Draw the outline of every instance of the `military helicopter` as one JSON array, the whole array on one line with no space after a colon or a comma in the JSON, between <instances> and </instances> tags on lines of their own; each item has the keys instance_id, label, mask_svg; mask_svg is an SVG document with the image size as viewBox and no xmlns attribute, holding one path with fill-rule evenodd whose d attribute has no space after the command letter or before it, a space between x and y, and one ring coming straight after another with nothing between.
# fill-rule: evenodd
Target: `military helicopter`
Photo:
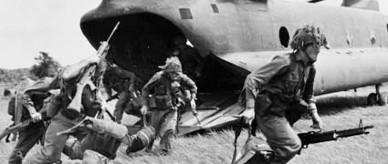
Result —
<instances>
[{"instance_id":1,"label":"military helicopter","mask_svg":"<svg viewBox=\"0 0 388 164\"><path fill-rule=\"evenodd\" d=\"M163 64L173 39L177 37L183 37L193 45L203 59L204 67L201 72L201 78L196 80L199 90L199 117L201 121L201 126L190 113L183 113L180 128L180 133L186 133L201 129L207 129L231 124L237 121L236 115L242 112L243 108L236 103L246 75L264 65L276 55L292 51L289 47L290 38L296 29L308 23L317 26L325 33L331 48L327 50L322 49L316 64L317 72L314 90L317 95L352 89L372 85L376 85L376 93L371 93L368 97L368 103L385 105L388 101L388 93L380 91L380 85L388 80L388 17L376 11L378 4L375 0L360 1L354 0L343 0L343 7L336 7L319 5L318 0L312 0L308 3L294 2L283 0L136 0L102 0L100 5L83 16L81 20L81 28L84 34L92 45L97 49L100 41L106 38L117 21L121 22L120 27L111 42L111 55L115 63L134 72L146 81L158 70L158 66Z\"/></svg>"}]
</instances>

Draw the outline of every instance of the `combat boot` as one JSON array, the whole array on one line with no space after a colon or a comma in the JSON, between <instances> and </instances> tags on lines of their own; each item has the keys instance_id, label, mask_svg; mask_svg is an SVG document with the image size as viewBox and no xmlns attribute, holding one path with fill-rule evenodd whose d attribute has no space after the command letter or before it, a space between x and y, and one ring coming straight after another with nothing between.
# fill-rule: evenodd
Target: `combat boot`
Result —
<instances>
[{"instance_id":1,"label":"combat boot","mask_svg":"<svg viewBox=\"0 0 388 164\"><path fill-rule=\"evenodd\" d=\"M150 126L145 126L147 127L144 127L134 135L127 137L124 140L123 138L123 142L127 144L128 146L126 151L127 155L134 152L141 150L147 147L147 148L151 145L152 148L152 142L154 141L155 137L155 130L154 128Z\"/></svg>"},{"instance_id":2,"label":"combat boot","mask_svg":"<svg viewBox=\"0 0 388 164\"><path fill-rule=\"evenodd\" d=\"M162 137L160 141L161 153L160 151L161 155L167 155L171 153L171 148L172 148L171 144L171 140L174 136L174 134L172 130L168 130Z\"/></svg>"},{"instance_id":3,"label":"combat boot","mask_svg":"<svg viewBox=\"0 0 388 164\"><path fill-rule=\"evenodd\" d=\"M268 145L264 144L256 144L252 145L247 145L246 151L239 157L237 159L233 164L270 164L274 159L274 153L273 151Z\"/></svg>"}]
</instances>

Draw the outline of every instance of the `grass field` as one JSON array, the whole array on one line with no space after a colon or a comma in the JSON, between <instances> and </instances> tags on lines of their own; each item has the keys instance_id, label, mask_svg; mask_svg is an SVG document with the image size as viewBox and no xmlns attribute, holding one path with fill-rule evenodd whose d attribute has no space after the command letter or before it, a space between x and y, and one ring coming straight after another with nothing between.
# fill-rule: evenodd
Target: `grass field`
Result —
<instances>
[{"instance_id":1,"label":"grass field","mask_svg":"<svg viewBox=\"0 0 388 164\"><path fill-rule=\"evenodd\" d=\"M360 119L363 119L364 125L374 125L375 127L369 135L358 136L344 139L333 142L329 142L312 145L302 151L302 154L295 157L290 163L293 164L310 164L314 163L325 164L381 164L388 163L388 138L385 132L388 132L388 111L387 107L373 106L366 106L366 95L374 90L370 88L365 88L356 93L350 92L342 92L319 97L318 106L322 118L325 124L324 129L329 130L351 128L357 127ZM222 131L212 132L206 134L177 138L173 144L174 150L169 156L160 156L155 153L140 152L127 156L124 153L126 147L122 146L119 151L116 163L153 163L163 163L182 164L186 163L205 164L209 163L220 164L230 163L232 157L233 149L232 143L234 138L234 132L227 129ZM9 117L6 113L7 102L7 98L1 98L0 103L0 128L2 129L10 124ZM1 140L0 147L0 163L6 163L9 154L13 147L13 143L5 143ZM310 127L311 121L306 119L301 119L294 127L296 131L303 132L311 130ZM240 146L246 137L246 130L239 139ZM64 163L78 163L68 161L64 156Z\"/></svg>"}]
</instances>

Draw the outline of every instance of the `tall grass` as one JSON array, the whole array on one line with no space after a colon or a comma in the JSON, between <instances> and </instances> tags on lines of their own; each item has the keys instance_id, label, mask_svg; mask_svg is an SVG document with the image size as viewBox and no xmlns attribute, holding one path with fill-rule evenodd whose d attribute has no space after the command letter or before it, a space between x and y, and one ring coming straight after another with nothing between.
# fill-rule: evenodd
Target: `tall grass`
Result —
<instances>
[{"instance_id":1,"label":"tall grass","mask_svg":"<svg viewBox=\"0 0 388 164\"><path fill-rule=\"evenodd\" d=\"M302 150L302 154L297 156L289 162L292 164L310 164L314 163L323 164L381 164L388 163L388 138L386 133L388 130L388 111L387 107L373 106L367 106L365 100L367 96L363 93L358 93L345 92L337 94L324 96L319 99L318 104L321 116L324 122L324 129L328 130L353 128L358 126L359 120L362 119L365 125L373 125L376 127L371 129L371 133L367 135L352 137L332 142L328 142L311 145L306 149ZM159 163L174 164L209 164L207 163L221 164L230 163L232 157L233 149L234 132L228 128L223 130L185 137L176 138L173 143L173 152L166 156L159 155L157 151L148 153L143 151L128 155L130 156L125 155L125 146L120 147L117 158L115 160L116 163L126 163L149 164ZM0 147L0 163L6 163L9 154L14 144L5 143L1 140ZM0 99L1 114L0 128L3 128L10 123L9 118L6 114L6 99ZM302 119L296 123L294 128L298 132L304 132L310 130L311 119ZM239 145L242 145L248 134L244 130L239 140ZM78 163L76 162L71 162L64 157L64 163ZM158 151L158 144L153 147Z\"/></svg>"}]
</instances>

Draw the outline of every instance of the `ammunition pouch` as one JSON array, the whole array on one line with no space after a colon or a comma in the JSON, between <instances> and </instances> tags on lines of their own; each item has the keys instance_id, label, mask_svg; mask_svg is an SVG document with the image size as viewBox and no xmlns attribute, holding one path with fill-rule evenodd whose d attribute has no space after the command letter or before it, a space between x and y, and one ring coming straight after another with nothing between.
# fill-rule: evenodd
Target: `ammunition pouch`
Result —
<instances>
[{"instance_id":1,"label":"ammunition pouch","mask_svg":"<svg viewBox=\"0 0 388 164\"><path fill-rule=\"evenodd\" d=\"M121 142L121 139L117 139L105 133L101 134L94 132L89 134L82 140L81 145L82 143L82 149L85 150L89 149L99 153L105 156L110 159L114 159L116 156L117 151L120 146Z\"/></svg>"},{"instance_id":2,"label":"ammunition pouch","mask_svg":"<svg viewBox=\"0 0 388 164\"><path fill-rule=\"evenodd\" d=\"M169 95L156 95L154 96L155 98L155 103L156 107L163 110L165 109L169 109L173 108L173 106L172 97Z\"/></svg>"}]
</instances>

